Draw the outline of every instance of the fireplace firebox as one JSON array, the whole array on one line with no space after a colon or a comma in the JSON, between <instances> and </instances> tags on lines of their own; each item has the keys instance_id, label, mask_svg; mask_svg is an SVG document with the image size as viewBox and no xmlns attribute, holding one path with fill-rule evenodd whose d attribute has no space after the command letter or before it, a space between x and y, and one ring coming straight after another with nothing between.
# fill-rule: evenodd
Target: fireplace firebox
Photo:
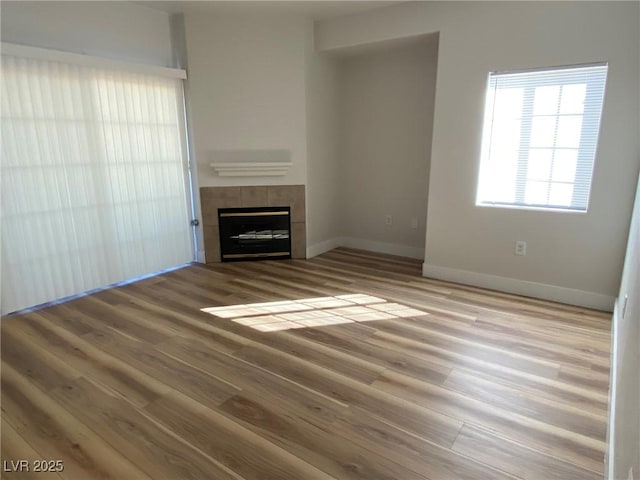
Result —
<instances>
[{"instance_id":1,"label":"fireplace firebox","mask_svg":"<svg viewBox=\"0 0 640 480\"><path fill-rule=\"evenodd\" d=\"M291 230L290 207L261 207L257 208L218 208L221 255L221 261L257 260L287 258L291 258L291 241L290 234Z\"/></svg>"}]
</instances>

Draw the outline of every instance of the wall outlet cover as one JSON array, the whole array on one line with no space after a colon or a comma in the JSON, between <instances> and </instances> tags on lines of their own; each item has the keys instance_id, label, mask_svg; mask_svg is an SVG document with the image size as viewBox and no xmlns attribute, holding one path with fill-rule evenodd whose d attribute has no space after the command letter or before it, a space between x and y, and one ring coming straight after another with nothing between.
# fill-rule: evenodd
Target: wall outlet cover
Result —
<instances>
[{"instance_id":1,"label":"wall outlet cover","mask_svg":"<svg viewBox=\"0 0 640 480\"><path fill-rule=\"evenodd\" d=\"M516 241L515 244L515 249L514 251L515 255L521 256L525 256L526 255L526 251L527 245L525 241Z\"/></svg>"}]
</instances>

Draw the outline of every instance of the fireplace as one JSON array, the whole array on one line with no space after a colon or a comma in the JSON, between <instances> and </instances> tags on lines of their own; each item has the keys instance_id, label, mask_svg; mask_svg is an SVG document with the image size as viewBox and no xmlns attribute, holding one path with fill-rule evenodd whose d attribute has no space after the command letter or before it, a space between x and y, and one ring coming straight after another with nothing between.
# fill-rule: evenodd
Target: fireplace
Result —
<instances>
[{"instance_id":1,"label":"fireplace","mask_svg":"<svg viewBox=\"0 0 640 480\"><path fill-rule=\"evenodd\" d=\"M275 207L218 208L218 219L220 238L221 261L227 261L273 259L284 258L291 258L291 217L290 206L277 206Z\"/></svg>"},{"instance_id":2,"label":"fireplace","mask_svg":"<svg viewBox=\"0 0 640 480\"><path fill-rule=\"evenodd\" d=\"M285 206L290 208L290 250L292 259L306 259L306 230L305 185L270 185L268 186L209 186L200 188L200 194L202 214L202 228L204 252L200 251L199 255L206 256L206 263L216 263L222 261L221 254L219 217L219 210L229 208L245 208L252 207L251 211L261 207L280 207Z\"/></svg>"}]
</instances>

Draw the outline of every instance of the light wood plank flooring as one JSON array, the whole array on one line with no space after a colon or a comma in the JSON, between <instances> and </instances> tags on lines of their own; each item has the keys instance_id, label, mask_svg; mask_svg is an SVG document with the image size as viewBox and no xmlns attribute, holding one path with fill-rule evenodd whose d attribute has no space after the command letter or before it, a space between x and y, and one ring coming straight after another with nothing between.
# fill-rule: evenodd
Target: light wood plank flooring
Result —
<instances>
[{"instance_id":1,"label":"light wood plank flooring","mask_svg":"<svg viewBox=\"0 0 640 480\"><path fill-rule=\"evenodd\" d=\"M167 274L2 320L2 470L12 470L9 460L63 460L65 469L59 473L2 472L2 478L129 479L358 479L365 480L534 479L589 480L602 478L609 374L610 314L423 279L418 261L339 248L309 261L249 262L210 266L194 265ZM202 308L343 295L364 294L425 312L407 317L265 332L203 312Z\"/></svg>"}]
</instances>

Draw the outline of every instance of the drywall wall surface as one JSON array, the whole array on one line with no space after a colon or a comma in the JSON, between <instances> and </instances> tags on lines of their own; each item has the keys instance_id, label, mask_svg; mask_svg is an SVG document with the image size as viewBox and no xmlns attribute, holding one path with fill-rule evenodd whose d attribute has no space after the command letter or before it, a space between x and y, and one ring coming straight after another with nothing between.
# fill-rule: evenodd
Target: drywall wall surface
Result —
<instances>
[{"instance_id":1,"label":"drywall wall surface","mask_svg":"<svg viewBox=\"0 0 640 480\"><path fill-rule=\"evenodd\" d=\"M310 26L308 20L299 16L213 14L186 10L185 19L191 123L194 145L194 159L197 163L199 186L278 185L306 184L307 156L306 133L305 60L306 44ZM293 164L284 176L227 177L218 175L209 164L230 161L269 162L290 160Z\"/></svg>"},{"instance_id":2,"label":"drywall wall surface","mask_svg":"<svg viewBox=\"0 0 640 480\"><path fill-rule=\"evenodd\" d=\"M316 26L316 44L319 49L329 51L350 46L439 31L439 47L426 235L425 267L436 267L445 271L464 272L554 286L613 300L618 290L639 161L639 13L640 3L631 2L415 2L320 22ZM484 98L488 72L494 71L596 62L609 62L609 75L588 213L567 213L480 207L474 205L479 164ZM518 239L528 243L527 256L514 256L514 243Z\"/></svg>"},{"instance_id":3,"label":"drywall wall surface","mask_svg":"<svg viewBox=\"0 0 640 480\"><path fill-rule=\"evenodd\" d=\"M167 13L129 2L119 1L67 1L43 1L39 2L23 1L2 1L0 5L1 28L0 30L2 41L38 47L92 55L161 66L173 66L169 17Z\"/></svg>"},{"instance_id":4,"label":"drywall wall surface","mask_svg":"<svg viewBox=\"0 0 640 480\"><path fill-rule=\"evenodd\" d=\"M397 41L401 39L437 32L441 29L444 23L451 22L455 17L455 12L459 10L464 11L464 5L469 2L406 2L402 4L379 8L364 12L315 22L315 43L317 51L339 51L351 47L358 47L379 42Z\"/></svg>"},{"instance_id":5,"label":"drywall wall surface","mask_svg":"<svg viewBox=\"0 0 640 480\"><path fill-rule=\"evenodd\" d=\"M307 215L307 241L310 249L318 249L310 252L310 256L321 253L334 246L330 242L339 236L339 218L342 213L338 200L338 193L340 176L338 143L340 130L340 117L338 113L339 100L338 61L328 55L315 53L313 46L313 29L310 23L306 57L307 148L308 152Z\"/></svg>"},{"instance_id":6,"label":"drywall wall surface","mask_svg":"<svg viewBox=\"0 0 640 480\"><path fill-rule=\"evenodd\" d=\"M638 408L638 400L640 396L640 196L640 180L639 178L634 211L632 220L618 301L618 316L614 341L617 345L614 350L616 370L612 372L612 381L616 381L616 395L610 408L614 410L613 434L609 439L613 449L614 459L609 459L614 469L610 479L627 479L630 467L635 473L634 480L640 473L640 412Z\"/></svg>"},{"instance_id":7,"label":"drywall wall surface","mask_svg":"<svg viewBox=\"0 0 640 480\"><path fill-rule=\"evenodd\" d=\"M340 96L341 111L340 208L342 212L342 236L423 250L425 225L427 213L428 180L438 43L436 35L411 46L403 46L349 56L340 60L341 87Z\"/></svg>"},{"instance_id":8,"label":"drywall wall surface","mask_svg":"<svg viewBox=\"0 0 640 480\"><path fill-rule=\"evenodd\" d=\"M184 14L180 13L178 14L173 14L169 16L172 50L172 63L176 68L187 69L187 58L186 41L184 21Z\"/></svg>"}]
</instances>

